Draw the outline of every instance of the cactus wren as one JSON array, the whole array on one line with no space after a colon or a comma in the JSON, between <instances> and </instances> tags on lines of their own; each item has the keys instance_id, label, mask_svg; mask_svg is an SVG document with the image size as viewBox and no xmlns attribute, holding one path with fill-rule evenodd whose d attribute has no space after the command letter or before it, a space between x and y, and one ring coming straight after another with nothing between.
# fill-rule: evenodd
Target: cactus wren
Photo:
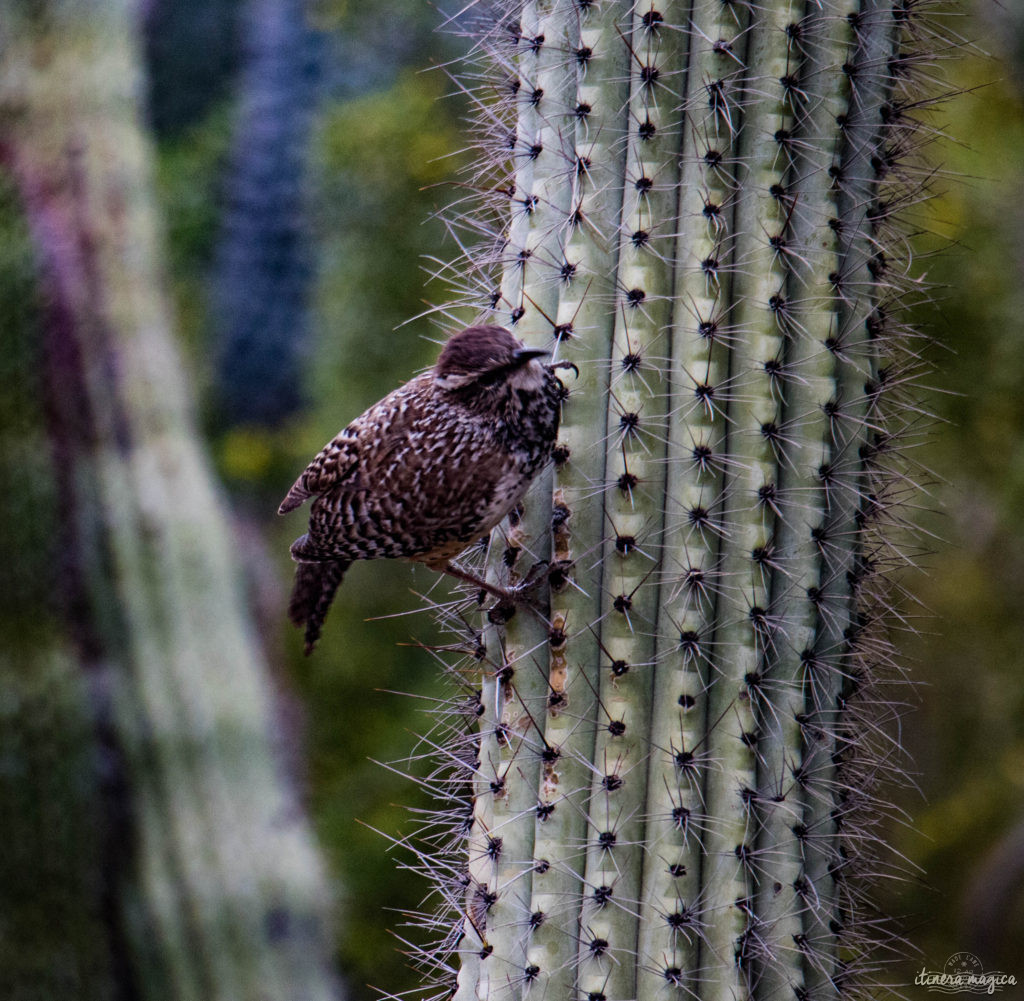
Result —
<instances>
[{"instance_id":1,"label":"cactus wren","mask_svg":"<svg viewBox=\"0 0 1024 1001\"><path fill-rule=\"evenodd\" d=\"M335 593L348 567L356 560L399 558L417 561L507 598L510 594L483 581L450 561L499 523L522 498L533 478L548 461L558 428L563 386L553 371L565 363L542 365L537 359L549 352L525 347L510 332L498 326L472 326L454 335L445 345L433 369L410 380L363 413L324 447L294 484L278 510L283 515L313 497L308 532L293 543L290 554L298 564L288 613L293 623L305 627L306 654L312 651Z\"/></svg>"}]
</instances>

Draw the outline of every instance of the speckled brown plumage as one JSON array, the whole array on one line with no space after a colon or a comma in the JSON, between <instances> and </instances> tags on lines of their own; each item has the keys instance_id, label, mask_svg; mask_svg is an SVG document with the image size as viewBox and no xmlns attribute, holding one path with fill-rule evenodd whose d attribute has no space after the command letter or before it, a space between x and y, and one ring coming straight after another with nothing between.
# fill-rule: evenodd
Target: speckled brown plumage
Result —
<instances>
[{"instance_id":1,"label":"speckled brown plumage","mask_svg":"<svg viewBox=\"0 0 1024 1001\"><path fill-rule=\"evenodd\" d=\"M433 369L419 375L368 409L325 446L294 484L278 511L283 514L313 498L308 531L293 544L290 552L299 565L289 609L291 621L304 626L307 654L319 638L322 623L346 569L356 560L391 558L413 559L446 571L450 560L498 524L523 496L533 478L549 459L558 428L561 385L551 369L536 360L542 352L526 348L503 327L475 325L450 338Z\"/></svg>"}]
</instances>

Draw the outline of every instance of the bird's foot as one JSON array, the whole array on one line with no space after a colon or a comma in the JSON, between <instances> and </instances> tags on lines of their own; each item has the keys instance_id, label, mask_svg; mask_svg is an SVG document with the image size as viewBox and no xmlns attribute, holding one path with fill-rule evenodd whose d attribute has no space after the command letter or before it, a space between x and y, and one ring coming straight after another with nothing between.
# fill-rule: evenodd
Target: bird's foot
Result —
<instances>
[{"instance_id":1,"label":"bird's foot","mask_svg":"<svg viewBox=\"0 0 1024 1001\"><path fill-rule=\"evenodd\" d=\"M479 604L483 604L487 594L502 601L514 602L515 598L513 590L490 582L478 575L457 565L453 562L449 562L444 566L439 568L445 573L459 580L472 585L480 590L480 595L478 600Z\"/></svg>"},{"instance_id":2,"label":"bird's foot","mask_svg":"<svg viewBox=\"0 0 1024 1001\"><path fill-rule=\"evenodd\" d=\"M547 367L552 371L556 371L562 369L572 369L577 380L579 377L579 368L575 363L565 360L560 360L549 364Z\"/></svg>"},{"instance_id":3,"label":"bird's foot","mask_svg":"<svg viewBox=\"0 0 1024 1001\"><path fill-rule=\"evenodd\" d=\"M510 620L515 613L517 606L523 605L539 614L541 610L538 606L536 600L538 588L548 579L549 561L541 560L534 564L520 582L506 590L506 595L500 598L488 611L488 620L493 624L503 624Z\"/></svg>"},{"instance_id":4,"label":"bird's foot","mask_svg":"<svg viewBox=\"0 0 1024 1001\"><path fill-rule=\"evenodd\" d=\"M512 618L518 605L533 607L536 589L547 579L550 563L544 559L535 563L521 581L511 587L504 587L490 582L481 577L450 562L442 570L449 575L480 589L480 605L487 593L498 600L488 611L488 620L496 624L502 624Z\"/></svg>"},{"instance_id":5,"label":"bird's foot","mask_svg":"<svg viewBox=\"0 0 1024 1001\"><path fill-rule=\"evenodd\" d=\"M509 589L511 595L520 603L529 603L532 594L547 578L550 565L549 560L539 560L534 564L520 582Z\"/></svg>"}]
</instances>

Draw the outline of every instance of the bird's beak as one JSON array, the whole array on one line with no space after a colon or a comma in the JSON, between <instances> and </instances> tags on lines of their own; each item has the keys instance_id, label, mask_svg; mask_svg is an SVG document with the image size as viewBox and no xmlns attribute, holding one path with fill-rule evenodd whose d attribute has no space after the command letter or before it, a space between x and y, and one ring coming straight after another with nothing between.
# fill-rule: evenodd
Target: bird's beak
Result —
<instances>
[{"instance_id":1,"label":"bird's beak","mask_svg":"<svg viewBox=\"0 0 1024 1001\"><path fill-rule=\"evenodd\" d=\"M513 363L514 367L519 367L526 364L533 359L544 356L550 355L550 351L545 349L529 348L520 348L513 352Z\"/></svg>"}]
</instances>

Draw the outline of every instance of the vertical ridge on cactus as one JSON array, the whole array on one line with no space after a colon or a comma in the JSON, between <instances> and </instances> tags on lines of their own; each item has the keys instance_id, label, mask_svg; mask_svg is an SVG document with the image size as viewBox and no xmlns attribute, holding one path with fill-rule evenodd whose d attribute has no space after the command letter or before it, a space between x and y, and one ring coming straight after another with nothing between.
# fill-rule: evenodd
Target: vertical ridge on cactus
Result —
<instances>
[{"instance_id":1,"label":"vertical ridge on cactus","mask_svg":"<svg viewBox=\"0 0 1024 1001\"><path fill-rule=\"evenodd\" d=\"M574 12L571 48L574 65L569 73L575 84L571 125L566 132L570 147L571 192L562 261L556 262L557 315L553 333L557 358L577 364L577 376L565 376L568 389L555 456L552 507L553 574L550 601L550 646L547 712L543 723L545 752L535 824L536 855L549 864L534 871L530 915L554 916L552 920L535 918L526 951L531 991L567 997L573 989L580 931L578 910L572 903L583 892L586 851L587 809L595 741L594 717L598 687L599 635L594 625L600 617L602 583L600 541L605 470L604 432L608 375L606 367L614 326L614 283L622 193L616 182L624 166L625 149L620 140L625 128L629 75L627 42L617 29L629 6L618 3ZM556 920L568 900L570 910L564 921Z\"/></svg>"},{"instance_id":2,"label":"vertical ridge on cactus","mask_svg":"<svg viewBox=\"0 0 1024 1001\"><path fill-rule=\"evenodd\" d=\"M808 955L806 964L796 943L813 942L824 908L799 890L806 883L812 892L820 890L803 870L799 825L814 830L814 817L803 817L798 784L815 766L803 746L813 749L818 733L802 724L805 714L804 681L822 608L823 560L812 531L828 519L828 470L840 458L833 435L835 403L840 400L835 354L827 346L840 332L839 300L831 291L840 268L838 231L829 223L837 217L836 193L829 168L839 162L841 134L837 124L848 108L849 90L846 75L827 72L847 59L852 33L847 19L826 16L810 4L801 27L802 72L786 81L786 97L798 117L798 138L783 202L790 216L785 251L788 273L785 295L790 304L788 338L784 354L783 422L793 446L793 461L779 471L777 546L782 570L774 575L770 605L777 630L765 669L759 726L764 748L759 775L760 851L763 855L764 878L758 894L757 914L763 923L762 948L771 956L784 957L784 962L765 963L763 981L768 992L790 993L805 985L823 963Z\"/></svg>"},{"instance_id":3,"label":"vertical ridge on cactus","mask_svg":"<svg viewBox=\"0 0 1024 1001\"><path fill-rule=\"evenodd\" d=\"M503 985L509 997L520 997L534 870L534 813L538 802L541 763L548 749L538 722L544 718L548 691L547 643L549 630L543 617L522 611L507 622L501 636L495 628L488 631L487 677L483 688L485 733L476 801L481 809L474 834L486 842L479 856L489 870L476 872L471 893L485 895L489 933L479 948L494 950L480 966L478 991L488 984ZM547 346L558 304L557 266L562 262L571 189L573 99L575 92L574 56L570 33L574 18L571 0L538 0L524 4L518 24L510 24L515 135L510 181L509 222L503 256L501 309L527 345ZM550 556L551 470L546 471L510 523L495 538L489 562L492 575L506 567L519 576Z\"/></svg>"},{"instance_id":4,"label":"vertical ridge on cactus","mask_svg":"<svg viewBox=\"0 0 1024 1001\"><path fill-rule=\"evenodd\" d=\"M899 447L918 434L918 408L906 406L921 365L899 311L919 292L896 209L913 201L915 137L928 96L913 79L913 47L935 37L927 3L879 0L507 0L477 12L476 59L462 86L477 110L480 152L470 182L481 208L452 214L460 258L444 271L457 286L443 316L466 307L571 364L553 467L491 541L486 570L496 582L516 583L542 558L551 563L534 608L491 609L479 624L441 609L471 655L452 654L449 666L469 697L453 703L432 786L452 798L425 833L414 868L435 876L443 911L424 921L442 932L437 954L421 955L436 994L464 1001L517 999L826 1001L877 988L879 964L899 943L870 905L863 879L887 868L880 828L888 811L878 786L898 779L899 742L885 728L899 713L885 685L903 679L889 633L893 570L909 557ZM434 829L446 815L455 819L444 839Z\"/></svg>"},{"instance_id":5,"label":"vertical ridge on cactus","mask_svg":"<svg viewBox=\"0 0 1024 1001\"><path fill-rule=\"evenodd\" d=\"M649 743L657 617L656 588L647 584L657 576L662 531L665 445L666 367L672 296L672 258L680 128L674 114L680 103L679 53L687 41L681 31L684 3L664 3L657 19L641 6L634 6L629 37L630 80L618 273L607 400L602 599L596 739L588 814L587 855L579 946L579 987L585 994L627 995L632 993L641 889Z\"/></svg>"},{"instance_id":6,"label":"vertical ridge on cactus","mask_svg":"<svg viewBox=\"0 0 1024 1001\"><path fill-rule=\"evenodd\" d=\"M796 0L778 0L751 8L746 38L737 38L732 51L745 52L746 74L738 92L735 189L732 200L731 251L728 321L731 336L723 514L728 525L721 547L719 569L722 581L712 642L715 655L708 681L707 751L715 767L708 769L705 786L707 816L702 888L709 921L699 959L707 1001L720 1001L748 995L747 982L761 932L755 912L757 811L762 792L757 785L757 765L765 750L759 746L757 703L761 676L774 639L770 591L773 568L780 564L775 547L775 510L762 499L779 484L780 467L792 440L783 418L778 379L787 331L786 263L780 248L788 238L786 202L779 194L788 183L796 116L783 82L799 67L792 25L802 18Z\"/></svg>"},{"instance_id":7,"label":"vertical ridge on cactus","mask_svg":"<svg viewBox=\"0 0 1024 1001\"><path fill-rule=\"evenodd\" d=\"M735 93L743 68L731 48L744 26L724 4L704 2L693 5L689 22L690 49L684 108L689 118L682 153L676 241L668 447L681 460L667 463L666 526L662 560L654 718L656 748L650 759L648 841L656 850L646 852L640 954L644 964L638 976L648 992L672 980L692 991L698 979L700 942L710 914L701 893L702 847L706 835L705 778L713 760L706 747L707 701L718 575L717 569L728 376L723 301L730 279L722 270L732 253L727 218L735 185L731 169L737 110Z\"/></svg>"}]
</instances>

